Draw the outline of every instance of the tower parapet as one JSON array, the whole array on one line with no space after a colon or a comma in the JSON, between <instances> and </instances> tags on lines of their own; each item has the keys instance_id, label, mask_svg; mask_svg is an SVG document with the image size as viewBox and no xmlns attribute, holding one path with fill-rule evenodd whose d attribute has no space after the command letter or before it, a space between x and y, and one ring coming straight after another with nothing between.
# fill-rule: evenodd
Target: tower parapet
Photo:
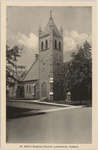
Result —
<instances>
[{"instance_id":1,"label":"tower parapet","mask_svg":"<svg viewBox=\"0 0 98 150\"><path fill-rule=\"evenodd\" d=\"M42 32L42 29L40 25L39 30L39 36Z\"/></svg>"},{"instance_id":2,"label":"tower parapet","mask_svg":"<svg viewBox=\"0 0 98 150\"><path fill-rule=\"evenodd\" d=\"M60 30L60 32L63 37L63 29L61 25Z\"/></svg>"}]
</instances>

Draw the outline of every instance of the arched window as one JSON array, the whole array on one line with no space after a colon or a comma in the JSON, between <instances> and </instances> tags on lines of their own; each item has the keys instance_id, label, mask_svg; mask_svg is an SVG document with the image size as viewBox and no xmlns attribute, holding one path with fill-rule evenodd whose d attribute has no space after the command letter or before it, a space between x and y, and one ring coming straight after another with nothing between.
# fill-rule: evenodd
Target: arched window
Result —
<instances>
[{"instance_id":1,"label":"arched window","mask_svg":"<svg viewBox=\"0 0 98 150\"><path fill-rule=\"evenodd\" d=\"M48 49L48 41L46 39L45 44L45 48Z\"/></svg>"},{"instance_id":2,"label":"arched window","mask_svg":"<svg viewBox=\"0 0 98 150\"><path fill-rule=\"evenodd\" d=\"M41 43L41 50L43 50L43 40Z\"/></svg>"},{"instance_id":3,"label":"arched window","mask_svg":"<svg viewBox=\"0 0 98 150\"><path fill-rule=\"evenodd\" d=\"M28 85L27 83L26 91L28 94Z\"/></svg>"},{"instance_id":4,"label":"arched window","mask_svg":"<svg viewBox=\"0 0 98 150\"><path fill-rule=\"evenodd\" d=\"M59 42L59 50L61 50L61 42Z\"/></svg>"},{"instance_id":5,"label":"arched window","mask_svg":"<svg viewBox=\"0 0 98 150\"><path fill-rule=\"evenodd\" d=\"M31 93L31 85L29 83L29 93Z\"/></svg>"},{"instance_id":6,"label":"arched window","mask_svg":"<svg viewBox=\"0 0 98 150\"><path fill-rule=\"evenodd\" d=\"M57 48L57 41L55 39L55 46L54 46L56 50Z\"/></svg>"}]
</instances>

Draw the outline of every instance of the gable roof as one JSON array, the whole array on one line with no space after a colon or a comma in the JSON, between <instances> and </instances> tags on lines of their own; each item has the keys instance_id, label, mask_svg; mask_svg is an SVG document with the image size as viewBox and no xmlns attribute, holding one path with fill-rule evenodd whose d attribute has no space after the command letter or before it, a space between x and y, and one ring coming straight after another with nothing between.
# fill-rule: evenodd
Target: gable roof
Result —
<instances>
[{"instance_id":1,"label":"gable roof","mask_svg":"<svg viewBox=\"0 0 98 150\"><path fill-rule=\"evenodd\" d=\"M39 78L39 59L37 59L31 66L29 70L27 72L25 77L23 81L25 81L38 80Z\"/></svg>"}]
</instances>

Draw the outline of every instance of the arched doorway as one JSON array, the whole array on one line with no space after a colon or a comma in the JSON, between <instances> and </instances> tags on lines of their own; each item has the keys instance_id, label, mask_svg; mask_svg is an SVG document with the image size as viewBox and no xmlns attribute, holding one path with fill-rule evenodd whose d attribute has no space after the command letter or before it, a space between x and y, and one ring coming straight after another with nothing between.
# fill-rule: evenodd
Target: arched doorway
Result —
<instances>
[{"instance_id":1,"label":"arched doorway","mask_svg":"<svg viewBox=\"0 0 98 150\"><path fill-rule=\"evenodd\" d=\"M41 85L41 97L47 97L47 85L44 81Z\"/></svg>"}]
</instances>

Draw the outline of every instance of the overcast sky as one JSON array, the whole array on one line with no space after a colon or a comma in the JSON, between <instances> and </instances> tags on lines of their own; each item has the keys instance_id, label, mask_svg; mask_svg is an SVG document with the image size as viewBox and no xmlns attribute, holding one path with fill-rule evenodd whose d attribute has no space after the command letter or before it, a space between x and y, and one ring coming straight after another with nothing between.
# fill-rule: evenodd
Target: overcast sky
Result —
<instances>
[{"instance_id":1,"label":"overcast sky","mask_svg":"<svg viewBox=\"0 0 98 150\"><path fill-rule=\"evenodd\" d=\"M70 59L70 55L72 51L76 49L76 45L82 45L83 41L87 40L91 43L91 38L92 18L92 11L90 7L64 7L38 7L31 7L16 6L18 7L13 6L9 6L7 9L7 41L9 45L9 46L18 45L24 46L24 51L22 56L18 63L22 64L26 64L27 67L31 65L33 63L34 59L34 54L39 52L38 51L38 30L40 25L43 29L48 22L50 13L50 9L52 10L52 14L56 25L57 25L58 29L62 26L64 31L64 61L68 61Z\"/></svg>"}]
</instances>

